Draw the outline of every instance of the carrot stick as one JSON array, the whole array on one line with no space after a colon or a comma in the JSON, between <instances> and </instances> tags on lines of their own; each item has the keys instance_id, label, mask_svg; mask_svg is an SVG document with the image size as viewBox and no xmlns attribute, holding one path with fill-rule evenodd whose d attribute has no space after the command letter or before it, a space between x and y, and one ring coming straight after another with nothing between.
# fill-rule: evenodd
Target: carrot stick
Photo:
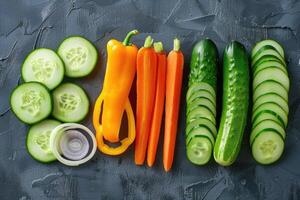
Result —
<instances>
[{"instance_id":1,"label":"carrot stick","mask_svg":"<svg viewBox=\"0 0 300 200\"><path fill-rule=\"evenodd\" d=\"M162 118L164 109L165 89L166 85L166 72L167 58L166 54L163 50L163 44L160 42L156 43L154 43L154 47L157 57L157 64L158 66L156 86L156 92L154 110L149 138L147 154L147 163L149 167L153 166L155 160L157 149L157 147L159 140L161 125Z\"/></svg>"},{"instance_id":2,"label":"carrot stick","mask_svg":"<svg viewBox=\"0 0 300 200\"><path fill-rule=\"evenodd\" d=\"M136 130L135 153L135 163L138 165L143 165L146 155L147 147L150 131L152 118L155 100L157 65L157 57L155 52L152 46L153 40L149 35L145 41L144 47L143 47L138 51L137 60L137 98L136 121Z\"/></svg>"},{"instance_id":3,"label":"carrot stick","mask_svg":"<svg viewBox=\"0 0 300 200\"><path fill-rule=\"evenodd\" d=\"M181 92L183 71L184 61L184 57L180 49L180 41L176 38L174 41L174 47L172 51L168 54L167 63L166 91L165 114L165 125L164 134L163 157L163 162L165 171L169 171L171 169L173 161L176 140L177 128L178 117Z\"/></svg>"}]
</instances>

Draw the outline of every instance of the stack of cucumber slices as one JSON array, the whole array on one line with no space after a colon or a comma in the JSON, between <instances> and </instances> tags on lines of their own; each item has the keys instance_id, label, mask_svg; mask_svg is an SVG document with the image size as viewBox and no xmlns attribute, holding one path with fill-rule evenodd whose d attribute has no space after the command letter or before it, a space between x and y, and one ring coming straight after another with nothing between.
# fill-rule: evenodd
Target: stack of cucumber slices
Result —
<instances>
[{"instance_id":1,"label":"stack of cucumber slices","mask_svg":"<svg viewBox=\"0 0 300 200\"><path fill-rule=\"evenodd\" d=\"M282 155L284 148L284 142L286 134L285 129L287 125L289 109L288 104L288 96L290 84L285 61L283 48L276 42L272 40L265 40L256 44L252 51L251 57L252 57L253 91L252 129L250 137L250 143L254 159L261 164L270 164L278 160Z\"/></svg>"},{"instance_id":2,"label":"stack of cucumber slices","mask_svg":"<svg viewBox=\"0 0 300 200\"><path fill-rule=\"evenodd\" d=\"M36 49L27 56L22 66L21 72L24 83L15 88L12 93L10 101L12 110L21 121L27 124L33 125L29 130L27 137L27 148L31 156L37 160L43 162L49 162L55 159L49 147L49 140L52 129L64 122L78 122L84 119L88 113L89 109L89 100L84 90L78 85L71 83L62 83L64 76L71 77L83 77L88 75L95 68L98 58L96 49L91 42L82 37L74 36L64 40L59 47L57 53L50 49L42 48ZM50 119L46 119L50 116L57 120Z\"/></svg>"},{"instance_id":3,"label":"stack of cucumber slices","mask_svg":"<svg viewBox=\"0 0 300 200\"><path fill-rule=\"evenodd\" d=\"M206 164L210 160L212 153L217 133L216 122L216 93L217 59L218 55L216 46L211 40L205 39L197 43L194 48L192 53L191 70L189 80L189 88L186 96L187 108L186 117L187 115L186 126L186 136L187 156L190 161L195 164L200 165Z\"/></svg>"}]
</instances>

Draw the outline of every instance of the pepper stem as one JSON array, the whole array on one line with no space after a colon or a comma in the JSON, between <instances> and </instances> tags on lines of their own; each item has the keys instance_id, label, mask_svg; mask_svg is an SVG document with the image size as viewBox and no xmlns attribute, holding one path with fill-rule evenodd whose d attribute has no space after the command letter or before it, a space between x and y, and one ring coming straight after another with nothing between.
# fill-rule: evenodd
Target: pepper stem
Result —
<instances>
[{"instance_id":1,"label":"pepper stem","mask_svg":"<svg viewBox=\"0 0 300 200\"><path fill-rule=\"evenodd\" d=\"M139 33L138 30L135 29L135 30L130 31L126 36L123 42L123 45L127 46L130 45L130 41L131 37Z\"/></svg>"},{"instance_id":2,"label":"pepper stem","mask_svg":"<svg viewBox=\"0 0 300 200\"><path fill-rule=\"evenodd\" d=\"M163 43L161 42L156 42L153 44L155 52L157 53L161 53L163 50Z\"/></svg>"},{"instance_id":3,"label":"pepper stem","mask_svg":"<svg viewBox=\"0 0 300 200\"><path fill-rule=\"evenodd\" d=\"M180 49L180 40L177 38L174 39L174 43L173 50L175 51L179 51Z\"/></svg>"},{"instance_id":4,"label":"pepper stem","mask_svg":"<svg viewBox=\"0 0 300 200\"><path fill-rule=\"evenodd\" d=\"M153 39L151 36L147 36L144 43L144 47L146 48L150 48L152 45L154 40Z\"/></svg>"}]
</instances>

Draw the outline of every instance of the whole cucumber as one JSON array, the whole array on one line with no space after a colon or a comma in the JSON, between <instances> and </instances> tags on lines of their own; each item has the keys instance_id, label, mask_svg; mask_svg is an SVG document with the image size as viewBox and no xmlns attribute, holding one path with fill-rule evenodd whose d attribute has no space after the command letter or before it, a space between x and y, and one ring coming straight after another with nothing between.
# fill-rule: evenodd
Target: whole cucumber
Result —
<instances>
[{"instance_id":1,"label":"whole cucumber","mask_svg":"<svg viewBox=\"0 0 300 200\"><path fill-rule=\"evenodd\" d=\"M247 120L248 107L249 101L249 63L246 51L243 45L235 41L233 41L227 45L224 51L223 62L223 87L222 110L221 120L216 141L214 148L214 157L217 163L224 166L230 166L236 159L240 150L240 148Z\"/></svg>"},{"instance_id":2,"label":"whole cucumber","mask_svg":"<svg viewBox=\"0 0 300 200\"><path fill-rule=\"evenodd\" d=\"M204 82L205 82L212 86L216 92L217 76L217 72L218 54L216 45L214 44L212 40L208 39L204 39L197 43L194 47L192 53L190 67L189 82L189 86L190 86L195 83Z\"/></svg>"}]
</instances>

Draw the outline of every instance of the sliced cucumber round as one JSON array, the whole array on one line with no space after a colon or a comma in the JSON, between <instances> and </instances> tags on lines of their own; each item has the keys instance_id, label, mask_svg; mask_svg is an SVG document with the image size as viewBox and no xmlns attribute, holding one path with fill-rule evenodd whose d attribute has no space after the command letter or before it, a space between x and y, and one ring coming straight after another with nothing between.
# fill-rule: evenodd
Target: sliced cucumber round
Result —
<instances>
[{"instance_id":1,"label":"sliced cucumber round","mask_svg":"<svg viewBox=\"0 0 300 200\"><path fill-rule=\"evenodd\" d=\"M199 127L194 129L187 135L186 136L186 144L188 145L194 137L196 137L200 136L207 137L211 142L213 146L215 142L215 140L212 134L208 128L204 126L199 126Z\"/></svg>"},{"instance_id":2,"label":"sliced cucumber round","mask_svg":"<svg viewBox=\"0 0 300 200\"><path fill-rule=\"evenodd\" d=\"M285 66L279 62L277 61L271 61L267 62L264 62L257 66L254 70L254 75L253 75L254 77L261 71L267 68L277 68L281 70L287 75L288 73Z\"/></svg>"},{"instance_id":3,"label":"sliced cucumber round","mask_svg":"<svg viewBox=\"0 0 300 200\"><path fill-rule=\"evenodd\" d=\"M210 120L206 118L201 117L199 118L198 118L188 123L186 127L186 135L187 135L193 130L201 126L204 126L208 128L215 138L217 134L217 130L216 127Z\"/></svg>"},{"instance_id":4,"label":"sliced cucumber round","mask_svg":"<svg viewBox=\"0 0 300 200\"><path fill-rule=\"evenodd\" d=\"M195 137L191 139L191 140L187 146L187 158L194 164L199 165L203 165L207 163L210 160L212 153L213 146L211 142L207 137L203 136L195 136Z\"/></svg>"},{"instance_id":5,"label":"sliced cucumber round","mask_svg":"<svg viewBox=\"0 0 300 200\"><path fill-rule=\"evenodd\" d=\"M186 97L187 101L191 96L191 95L200 90L205 90L211 93L214 98L216 98L216 94L214 89L210 84L203 82L199 82L201 83L195 83L190 86L187 92Z\"/></svg>"},{"instance_id":6,"label":"sliced cucumber round","mask_svg":"<svg viewBox=\"0 0 300 200\"><path fill-rule=\"evenodd\" d=\"M193 110L202 105L202 106L206 106L213 114L216 118L216 108L210 99L204 97L200 97L200 98L193 99L195 100L191 102L187 105L187 115Z\"/></svg>"},{"instance_id":7,"label":"sliced cucumber round","mask_svg":"<svg viewBox=\"0 0 300 200\"><path fill-rule=\"evenodd\" d=\"M290 85L289 79L286 73L285 73L281 70L277 68L273 67L274 68L266 68L258 73L257 74L254 78L253 81L253 89L255 90L257 86L261 83L269 80L276 81L282 85L287 91L289 91Z\"/></svg>"},{"instance_id":8,"label":"sliced cucumber round","mask_svg":"<svg viewBox=\"0 0 300 200\"><path fill-rule=\"evenodd\" d=\"M261 133L265 131L269 131L270 130L276 132L281 135L282 138L285 139L286 135L284 128L282 127L280 123L275 120L263 120L256 124L256 126L252 128L252 130L250 136L250 144L252 144L254 140L254 138L258 136Z\"/></svg>"},{"instance_id":9,"label":"sliced cucumber round","mask_svg":"<svg viewBox=\"0 0 300 200\"><path fill-rule=\"evenodd\" d=\"M256 100L253 105L253 110L254 110L259 106L264 103L271 102L278 104L286 113L289 113L289 107L287 101L280 96L280 95L273 93L267 93L269 94L262 95L256 99Z\"/></svg>"},{"instance_id":10,"label":"sliced cucumber round","mask_svg":"<svg viewBox=\"0 0 300 200\"><path fill-rule=\"evenodd\" d=\"M264 63L269 62L273 62L271 61L278 62L284 66L286 69L286 63L281 61L278 57L271 55L266 55L264 56L263 56L259 59L256 61L255 65L252 65L252 70L255 71L257 67Z\"/></svg>"},{"instance_id":11,"label":"sliced cucumber round","mask_svg":"<svg viewBox=\"0 0 300 200\"><path fill-rule=\"evenodd\" d=\"M50 90L56 87L62 82L64 75L64 65L61 59L60 58L53 50L44 48L40 48L33 51L27 56L22 66L21 72L22 76L22 79L26 82L34 81L42 83L47 86Z\"/></svg>"},{"instance_id":12,"label":"sliced cucumber round","mask_svg":"<svg viewBox=\"0 0 300 200\"><path fill-rule=\"evenodd\" d=\"M198 107L192 111L187 115L187 122L191 122L191 121L202 117L208 119L215 125L216 125L216 119L213 114L207 107L203 106L200 106Z\"/></svg>"},{"instance_id":13,"label":"sliced cucumber round","mask_svg":"<svg viewBox=\"0 0 300 200\"><path fill-rule=\"evenodd\" d=\"M255 102L260 96L271 93L274 94L276 94L280 96L287 101L288 101L288 93L284 87L279 83L275 81L270 80L268 81L262 82L262 83L258 85L254 91L253 96L253 102Z\"/></svg>"},{"instance_id":14,"label":"sliced cucumber round","mask_svg":"<svg viewBox=\"0 0 300 200\"><path fill-rule=\"evenodd\" d=\"M287 125L288 119L287 114L278 104L274 103L265 103L257 107L257 109L253 111L252 119L252 123L256 123L255 122L257 119L258 115L264 112L268 112L268 113L272 114L278 118L285 128Z\"/></svg>"},{"instance_id":15,"label":"sliced cucumber round","mask_svg":"<svg viewBox=\"0 0 300 200\"><path fill-rule=\"evenodd\" d=\"M95 67L97 63L98 58L98 54L96 49L92 43L86 39L82 37L78 36L73 36L64 40L60 45L57 51L59 55L63 60L65 64L66 72L66 76L71 77L82 77L86 76L92 72L92 71Z\"/></svg>"},{"instance_id":16,"label":"sliced cucumber round","mask_svg":"<svg viewBox=\"0 0 300 200\"><path fill-rule=\"evenodd\" d=\"M258 163L263 164L271 164L278 160L281 156L283 152L284 148L284 142L281 136L275 132L271 131L265 131L257 136L254 140L252 146L252 154L254 158Z\"/></svg>"},{"instance_id":17,"label":"sliced cucumber round","mask_svg":"<svg viewBox=\"0 0 300 200\"><path fill-rule=\"evenodd\" d=\"M195 100L195 99L204 97L205 98L210 99L214 106L216 107L216 100L211 93L206 90L200 90L196 92L197 93L192 94L190 98L187 101L188 105L189 104Z\"/></svg>"},{"instance_id":18,"label":"sliced cucumber round","mask_svg":"<svg viewBox=\"0 0 300 200\"><path fill-rule=\"evenodd\" d=\"M284 51L280 44L273 40L269 39L268 40L264 40L257 43L252 50L251 57L254 58L259 50L260 50L264 47L272 47L279 53L282 58L286 57L284 55Z\"/></svg>"},{"instance_id":19,"label":"sliced cucumber round","mask_svg":"<svg viewBox=\"0 0 300 200\"><path fill-rule=\"evenodd\" d=\"M277 51L273 49L267 49L263 51L258 54L253 58L252 57L252 61L251 65L253 66L256 65L256 64L259 60L265 56L274 56L279 59L282 63L285 63L285 61Z\"/></svg>"},{"instance_id":20,"label":"sliced cucumber round","mask_svg":"<svg viewBox=\"0 0 300 200\"><path fill-rule=\"evenodd\" d=\"M38 122L46 118L51 114L52 108L52 101L51 96L48 90L45 86L40 83L36 82L29 82L18 86L13 91L11 95L10 102L12 110L19 119L23 122L27 124L33 124Z\"/></svg>"},{"instance_id":21,"label":"sliced cucumber round","mask_svg":"<svg viewBox=\"0 0 300 200\"><path fill-rule=\"evenodd\" d=\"M65 83L63 84L62 84L54 90L52 94L54 102L54 108L52 114L55 118L63 122L78 122L84 119L88 113L89 109L89 102L88 98L86 94L82 88L75 84L69 83Z\"/></svg>"},{"instance_id":22,"label":"sliced cucumber round","mask_svg":"<svg viewBox=\"0 0 300 200\"><path fill-rule=\"evenodd\" d=\"M276 114L275 112L275 114L271 112L271 113L267 111L266 112L262 112L257 115L259 116L257 116L255 121L253 121L252 126L253 128L257 126L257 124L261 122L261 121L268 120L272 120L278 122L278 124L280 124L284 129L284 125L282 121Z\"/></svg>"},{"instance_id":23,"label":"sliced cucumber round","mask_svg":"<svg viewBox=\"0 0 300 200\"><path fill-rule=\"evenodd\" d=\"M26 141L26 146L29 153L35 160L45 163L51 162L57 159L54 155L53 155L49 145L49 141L50 135L53 129L57 126L61 124L59 121L48 119L50 120L45 120L38 123L34 125L29 129Z\"/></svg>"}]
</instances>

